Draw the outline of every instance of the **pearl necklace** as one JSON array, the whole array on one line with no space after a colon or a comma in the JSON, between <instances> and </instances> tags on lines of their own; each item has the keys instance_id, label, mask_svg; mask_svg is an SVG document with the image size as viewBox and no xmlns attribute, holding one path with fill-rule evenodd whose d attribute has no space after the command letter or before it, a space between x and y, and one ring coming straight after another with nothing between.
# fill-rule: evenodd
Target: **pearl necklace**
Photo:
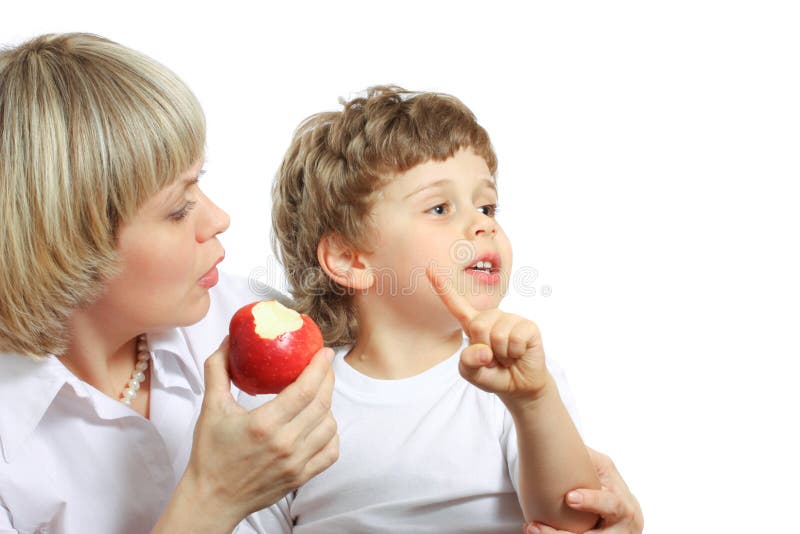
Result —
<instances>
[{"instance_id":1,"label":"pearl necklace","mask_svg":"<svg viewBox=\"0 0 800 534\"><path fill-rule=\"evenodd\" d=\"M150 353L147 345L146 336L143 334L137 337L137 362L130 378L125 388L120 395L120 401L125 404L130 406L132 401L136 398L138 390L140 389L142 383L146 378L145 372L148 367L148 362L150 358Z\"/></svg>"}]
</instances>

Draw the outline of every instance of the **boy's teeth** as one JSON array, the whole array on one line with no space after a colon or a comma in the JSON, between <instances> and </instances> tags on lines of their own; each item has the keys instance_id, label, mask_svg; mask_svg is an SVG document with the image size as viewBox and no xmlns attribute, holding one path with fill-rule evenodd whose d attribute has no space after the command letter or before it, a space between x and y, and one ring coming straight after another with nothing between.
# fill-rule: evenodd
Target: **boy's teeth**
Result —
<instances>
[{"instance_id":1,"label":"boy's teeth","mask_svg":"<svg viewBox=\"0 0 800 534\"><path fill-rule=\"evenodd\" d=\"M476 263L475 268L478 269L491 269L493 264L489 261L480 261Z\"/></svg>"}]
</instances>

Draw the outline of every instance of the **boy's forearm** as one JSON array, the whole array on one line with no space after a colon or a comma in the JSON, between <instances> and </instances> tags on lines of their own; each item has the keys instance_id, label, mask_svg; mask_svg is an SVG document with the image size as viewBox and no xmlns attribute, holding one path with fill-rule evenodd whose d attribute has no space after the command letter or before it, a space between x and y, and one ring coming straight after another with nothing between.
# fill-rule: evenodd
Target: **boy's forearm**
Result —
<instances>
[{"instance_id":1,"label":"boy's forearm","mask_svg":"<svg viewBox=\"0 0 800 534\"><path fill-rule=\"evenodd\" d=\"M564 497L568 491L579 488L600 489L600 484L586 449L560 397L554 380L548 376L548 382L544 392L534 400L524 399L504 400L514 420L518 439L519 459L519 499L527 521L535 520L570 532L583 532L594 527L597 520L597 515L572 510L564 504Z\"/></svg>"}]
</instances>

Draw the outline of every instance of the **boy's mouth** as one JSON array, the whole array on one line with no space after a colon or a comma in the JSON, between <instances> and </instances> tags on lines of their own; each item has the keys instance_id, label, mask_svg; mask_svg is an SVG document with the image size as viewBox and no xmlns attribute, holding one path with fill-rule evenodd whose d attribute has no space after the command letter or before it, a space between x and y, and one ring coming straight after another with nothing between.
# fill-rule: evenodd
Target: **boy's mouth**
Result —
<instances>
[{"instance_id":1,"label":"boy's mouth","mask_svg":"<svg viewBox=\"0 0 800 534\"><path fill-rule=\"evenodd\" d=\"M468 270L493 274L499 273L501 265L499 255L495 254L482 254L473 264L465 269Z\"/></svg>"}]
</instances>

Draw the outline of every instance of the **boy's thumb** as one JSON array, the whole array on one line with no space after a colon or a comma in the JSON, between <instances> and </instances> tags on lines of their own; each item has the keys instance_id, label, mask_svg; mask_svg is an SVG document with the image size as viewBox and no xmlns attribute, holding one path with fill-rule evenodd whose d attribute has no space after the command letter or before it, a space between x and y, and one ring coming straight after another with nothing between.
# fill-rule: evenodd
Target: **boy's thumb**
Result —
<instances>
[{"instance_id":1,"label":"boy's thumb","mask_svg":"<svg viewBox=\"0 0 800 534\"><path fill-rule=\"evenodd\" d=\"M461 363L468 368L476 371L490 364L493 359L493 354L491 348L487 345L478 343L467 346L461 353Z\"/></svg>"},{"instance_id":2,"label":"boy's thumb","mask_svg":"<svg viewBox=\"0 0 800 534\"><path fill-rule=\"evenodd\" d=\"M486 371L486 367L492 367L494 362L492 352L489 346L482 344L473 344L464 349L461 354L459 369L463 378L472 383L480 387L487 378L485 375Z\"/></svg>"}]
</instances>

